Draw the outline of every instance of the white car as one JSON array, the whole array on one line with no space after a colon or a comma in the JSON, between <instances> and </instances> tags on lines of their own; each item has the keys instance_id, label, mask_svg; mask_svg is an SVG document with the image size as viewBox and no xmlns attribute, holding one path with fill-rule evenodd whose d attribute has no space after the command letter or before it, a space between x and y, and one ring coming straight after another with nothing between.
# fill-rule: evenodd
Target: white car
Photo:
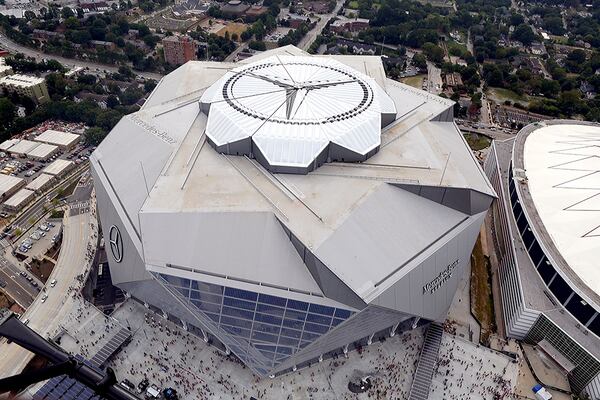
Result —
<instances>
[{"instance_id":1,"label":"white car","mask_svg":"<svg viewBox=\"0 0 600 400\"><path fill-rule=\"evenodd\" d=\"M41 299L41 303L44 303L48 297L48 295L44 294Z\"/></svg>"},{"instance_id":2,"label":"white car","mask_svg":"<svg viewBox=\"0 0 600 400\"><path fill-rule=\"evenodd\" d=\"M58 280L54 279L50 282L50 286L53 287L55 287L57 282L57 281Z\"/></svg>"}]
</instances>

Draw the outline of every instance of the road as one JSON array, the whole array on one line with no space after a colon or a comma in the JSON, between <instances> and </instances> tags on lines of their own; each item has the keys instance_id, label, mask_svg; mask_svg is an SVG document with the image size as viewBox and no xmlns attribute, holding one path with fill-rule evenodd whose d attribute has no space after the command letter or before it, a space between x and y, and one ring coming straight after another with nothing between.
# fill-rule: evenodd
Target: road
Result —
<instances>
[{"instance_id":1,"label":"road","mask_svg":"<svg viewBox=\"0 0 600 400\"><path fill-rule=\"evenodd\" d=\"M427 90L430 93L438 95L442 92L443 82L441 76L441 68L436 67L434 63L427 61L427 72L428 70L427 85L428 85Z\"/></svg>"},{"instance_id":2,"label":"road","mask_svg":"<svg viewBox=\"0 0 600 400\"><path fill-rule=\"evenodd\" d=\"M21 53L39 60L44 58L57 60L67 68L76 67L88 68L91 70L107 71L113 73L118 72L118 66L104 64L76 59L65 58L60 56L45 53L41 51L20 45L11 40L2 34L0 37L0 48L4 48L13 53ZM134 70L134 73L139 76L149 79L160 80L163 76L156 73L146 72Z\"/></svg>"},{"instance_id":3,"label":"road","mask_svg":"<svg viewBox=\"0 0 600 400\"><path fill-rule=\"evenodd\" d=\"M334 9L331 13L322 15L320 15L320 20L316 23L315 27L308 32L300 41L297 46L299 48L306 51L314 41L318 35L320 35L329 20L336 16L339 11L344 4L344 0L338 0Z\"/></svg>"},{"instance_id":4,"label":"road","mask_svg":"<svg viewBox=\"0 0 600 400\"><path fill-rule=\"evenodd\" d=\"M18 267L2 256L1 250L12 251L8 247L13 245L5 239L0 242L0 278L6 285L2 290L15 300L22 308L27 309L32 303L39 292L23 277L18 274L24 269ZM70 177L45 196L41 197L12 222L13 227L18 226L24 233L32 226L31 222L37 223L38 219L48 212L44 208L48 201L56 197L60 188L68 185L76 179L78 180L82 175L88 171L87 164L79 169ZM91 184L88 178L83 196L88 198L92 188L87 189ZM29 274L38 284L40 288L44 286L33 274ZM81 190L76 190L74 194L81 193ZM81 201L78 196L73 200Z\"/></svg>"},{"instance_id":5,"label":"road","mask_svg":"<svg viewBox=\"0 0 600 400\"><path fill-rule=\"evenodd\" d=\"M73 308L74 301L72 296L73 290L72 286L77 283L76 276L83 273L89 262L86 256L88 243L96 243L97 227L90 212L73 216L65 215L62 247L55 267L49 279L57 279L56 287L45 289L48 296L46 301L42 303L41 296L37 297L30 307L24 314L22 318L30 319L28 326L45 338L58 329L62 317L68 314ZM0 343L0 369L3 377L19 373L26 365L32 356L32 354L13 343L8 345L3 339Z\"/></svg>"},{"instance_id":6,"label":"road","mask_svg":"<svg viewBox=\"0 0 600 400\"><path fill-rule=\"evenodd\" d=\"M4 258L0 256L0 280L6 283L6 286L2 289L19 304L22 308L27 309L31 304L38 293L37 289L33 287L29 281L19 274L22 270Z\"/></svg>"}]
</instances>

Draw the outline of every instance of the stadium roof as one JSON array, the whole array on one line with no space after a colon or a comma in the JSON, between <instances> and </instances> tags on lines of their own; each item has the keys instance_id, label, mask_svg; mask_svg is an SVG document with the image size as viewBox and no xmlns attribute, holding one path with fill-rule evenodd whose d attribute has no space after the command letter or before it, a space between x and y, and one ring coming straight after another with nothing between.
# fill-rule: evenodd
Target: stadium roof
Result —
<instances>
[{"instance_id":1,"label":"stadium roof","mask_svg":"<svg viewBox=\"0 0 600 400\"><path fill-rule=\"evenodd\" d=\"M124 214L121 220L149 269L159 270L167 265L196 269L210 276L221 276L314 293L320 289L290 239L291 234L362 300L369 302L465 228L465 219L486 210L495 194L452 118L453 102L386 78L381 59L375 56L311 56L291 45L257 54L237 64L190 61L162 79L140 111L124 117L90 157L100 185ZM288 113L308 120L316 117L296 111L304 105L291 104L282 96L266 105L259 102L238 103L240 110L234 107L218 112L227 80L240 78L240 93L251 94L256 84L259 91L271 86L273 90L293 91L287 84L315 80L292 66L297 62L323 81L341 82L338 73L351 75L349 85L358 85L362 89L345 88L346 83L313 90L307 96L297 88L296 101L315 95L311 110L335 114L363 92L361 83L370 86L366 90L373 103L364 113L349 116L356 127L339 122L336 135L320 131L323 126L289 124ZM306 162L305 152L288 150L318 137L340 142L340 147L368 155L359 162L320 160L320 165L309 173L280 173L272 166L284 161ZM240 156L219 144L235 143L226 135L241 132L254 140L253 132L264 122L265 140L281 140L287 149L272 149L262 143L251 144L250 149L259 148L268 162L245 152L249 149L240 145ZM239 104L252 109L255 114L272 115L281 120L276 124L266 117L258 125ZM450 192L463 196L459 204L447 204ZM263 79L240 73L262 71ZM336 68L334 76L329 77L329 68ZM386 114L394 116L393 121L386 121ZM361 122L370 128L362 132ZM264 78L283 81L267 82Z\"/></svg>"},{"instance_id":2,"label":"stadium roof","mask_svg":"<svg viewBox=\"0 0 600 400\"><path fill-rule=\"evenodd\" d=\"M219 151L230 154L258 152L264 157L267 169L285 168L289 172L297 168L303 171L309 168L331 143L338 146L335 157L351 159L358 157L363 161L368 153L377 149L381 142L381 127L395 120L396 110L394 102L373 79L333 59L302 56L276 55L231 70L204 92L201 102L205 108L210 110L206 128L206 135ZM235 144L250 138L255 146L235 146Z\"/></svg>"},{"instance_id":3,"label":"stadium roof","mask_svg":"<svg viewBox=\"0 0 600 400\"><path fill-rule=\"evenodd\" d=\"M543 228L572 271L596 294L600 294L600 270L597 265L600 246L600 125L582 124L573 122L539 127L528 134L525 140L523 158L529 192L541 223L537 228ZM538 230L537 234L545 234Z\"/></svg>"}]
</instances>

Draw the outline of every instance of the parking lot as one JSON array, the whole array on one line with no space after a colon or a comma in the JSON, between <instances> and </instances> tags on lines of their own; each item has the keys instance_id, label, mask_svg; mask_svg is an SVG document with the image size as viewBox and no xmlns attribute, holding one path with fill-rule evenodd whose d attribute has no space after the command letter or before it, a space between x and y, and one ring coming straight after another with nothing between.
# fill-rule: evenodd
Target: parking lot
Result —
<instances>
[{"instance_id":1,"label":"parking lot","mask_svg":"<svg viewBox=\"0 0 600 400\"><path fill-rule=\"evenodd\" d=\"M58 222L43 222L33 226L23 235L22 240L19 245L13 253L25 256L37 257L44 255L58 240L61 224Z\"/></svg>"}]
</instances>

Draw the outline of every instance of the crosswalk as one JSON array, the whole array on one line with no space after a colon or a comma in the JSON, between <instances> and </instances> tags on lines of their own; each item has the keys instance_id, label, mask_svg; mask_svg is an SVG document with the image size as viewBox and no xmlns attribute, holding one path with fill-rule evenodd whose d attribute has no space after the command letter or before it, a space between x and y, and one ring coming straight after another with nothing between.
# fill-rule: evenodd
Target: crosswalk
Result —
<instances>
[{"instance_id":1,"label":"crosswalk","mask_svg":"<svg viewBox=\"0 0 600 400\"><path fill-rule=\"evenodd\" d=\"M69 216L73 216L86 213L90 211L90 206L89 201L81 201L69 204Z\"/></svg>"}]
</instances>

